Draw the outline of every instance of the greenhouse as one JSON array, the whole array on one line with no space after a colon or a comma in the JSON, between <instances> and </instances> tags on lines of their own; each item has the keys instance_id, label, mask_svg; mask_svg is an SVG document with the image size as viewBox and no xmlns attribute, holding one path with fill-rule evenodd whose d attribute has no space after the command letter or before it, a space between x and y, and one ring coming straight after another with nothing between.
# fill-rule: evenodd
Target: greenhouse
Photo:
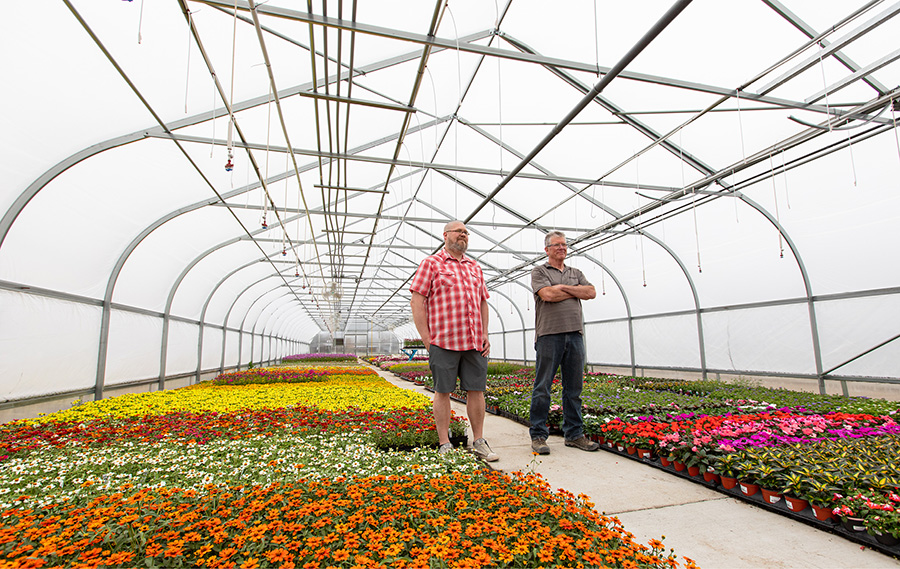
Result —
<instances>
[{"instance_id":1,"label":"greenhouse","mask_svg":"<svg viewBox=\"0 0 900 569\"><path fill-rule=\"evenodd\" d=\"M235 374L284 365L289 355L350 354L380 372L376 355L416 360L411 284L418 266L444 247L447 223L461 221L469 233L467 254L482 269L488 293L490 360L517 370L535 366L535 296L531 271L547 263L545 235L561 230L568 248L566 264L579 268L596 289L596 298L581 303L588 373L714 385L702 396L711 398L721 383L790 389L817 396L900 401L900 262L900 130L900 2L786 0L599 2L538 3L533 0L342 1L226 0L122 1L40 0L10 4L0 26L4 86L0 98L0 361L0 423L8 426L59 412L86 421L89 406L141 394L190 393ZM893 411L836 407L829 411L891 416ZM305 382L344 374L327 367L303 376ZM864 426L894 437L890 423L866 420ZM186 414L192 402L164 410Z\"/></svg>"}]
</instances>

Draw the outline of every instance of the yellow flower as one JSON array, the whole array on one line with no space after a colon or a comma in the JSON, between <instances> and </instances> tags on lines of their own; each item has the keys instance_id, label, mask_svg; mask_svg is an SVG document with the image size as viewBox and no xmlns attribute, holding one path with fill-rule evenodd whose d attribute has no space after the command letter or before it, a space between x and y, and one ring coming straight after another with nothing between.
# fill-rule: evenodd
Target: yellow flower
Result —
<instances>
[{"instance_id":1,"label":"yellow flower","mask_svg":"<svg viewBox=\"0 0 900 569\"><path fill-rule=\"evenodd\" d=\"M364 411L380 409L424 407L430 405L430 399L425 395L397 388L368 368L327 366L317 368L333 373L320 381L301 383L278 383L229 386L204 383L177 389L123 395L95 402L86 402L72 408L28 421L33 424L55 421L84 421L101 418L113 418L165 414L182 411L202 411L231 412L246 409L253 410L300 406L314 406L329 410L339 410L353 407Z\"/></svg>"}]
</instances>

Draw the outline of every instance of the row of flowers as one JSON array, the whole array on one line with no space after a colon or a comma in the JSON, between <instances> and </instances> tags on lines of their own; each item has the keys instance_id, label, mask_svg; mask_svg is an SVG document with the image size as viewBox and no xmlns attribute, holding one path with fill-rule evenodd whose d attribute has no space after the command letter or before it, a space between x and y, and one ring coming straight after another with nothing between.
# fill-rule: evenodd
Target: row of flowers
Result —
<instances>
[{"instance_id":1,"label":"row of flowers","mask_svg":"<svg viewBox=\"0 0 900 569\"><path fill-rule=\"evenodd\" d=\"M213 385L240 385L274 383L303 383L318 380L329 375L327 370L312 368L295 368L278 367L274 368L256 368L238 372L223 373L211 380Z\"/></svg>"},{"instance_id":2,"label":"row of flowers","mask_svg":"<svg viewBox=\"0 0 900 569\"><path fill-rule=\"evenodd\" d=\"M884 415L898 410L896 402L858 397L847 397L725 383L720 381L702 381L690 382L681 380L638 378L598 373L585 374L582 398L586 433L597 433L608 420L618 419L633 421L657 420L665 422L678 421L698 416L738 414L771 411L782 409L805 414L819 414L836 411L877 415ZM527 417L534 374L533 369L490 371L485 398L488 405L502 409L514 415ZM561 404L561 386L557 377L553 382L552 397L554 403ZM417 379L430 386L432 380L426 366ZM401 376L412 369L380 364L387 369L402 371ZM550 419L562 420L560 413ZM459 396L464 398L465 392L457 392Z\"/></svg>"},{"instance_id":3,"label":"row of flowers","mask_svg":"<svg viewBox=\"0 0 900 569\"><path fill-rule=\"evenodd\" d=\"M599 515L587 497L551 490L539 476L519 474L510 476L484 469L468 452L438 453L428 397L394 387L367 368L318 368L317 381L296 383L281 370L267 370L265 384L207 383L188 388L115 398L79 405L61 413L0 426L2 465L0 469L0 569L31 567L189 566L251 569L267 567L426 567L541 566L678 567L677 557L657 540L641 545L615 519ZM464 435L465 421L454 416L451 429ZM406 441L413 448L404 452L390 450ZM285 382L269 382L281 372Z\"/></svg>"},{"instance_id":4,"label":"row of flowers","mask_svg":"<svg viewBox=\"0 0 900 569\"><path fill-rule=\"evenodd\" d=\"M332 362L356 362L358 357L354 354L320 353L309 353L305 354L297 354L282 357L282 363L309 363Z\"/></svg>"},{"instance_id":5,"label":"row of flowers","mask_svg":"<svg viewBox=\"0 0 900 569\"><path fill-rule=\"evenodd\" d=\"M0 426L0 462L17 454L47 447L62 448L74 445L95 447L126 442L137 443L171 442L185 444L206 444L216 440L237 440L246 438L279 436L288 433L322 432L327 434L362 433L378 447L430 446L437 443L431 408L426 406L362 410L356 407L336 411L308 406L296 406L271 409L256 409L237 412L196 411L180 411L162 415L127 416L77 421L14 422ZM465 418L453 415L451 419L451 432L460 438L466 434ZM405 396L394 401L406 404L410 400Z\"/></svg>"},{"instance_id":6,"label":"row of flowers","mask_svg":"<svg viewBox=\"0 0 900 569\"><path fill-rule=\"evenodd\" d=\"M639 450L698 475L703 473L732 485L738 483L762 487L778 497L782 495L818 505L841 520L856 516L867 530L900 538L900 514L895 513L892 497L900 494L900 426L896 421L898 403L879 399L853 398L731 384L718 381L692 381L586 374L582 399L586 433L601 441L634 452ZM505 375L489 376L486 398L488 405L527 421L534 371L525 369ZM553 402L547 422L557 428L562 423L561 390L558 378L553 385ZM415 379L429 385L430 377L426 372ZM860 506L859 495L878 507Z\"/></svg>"},{"instance_id":7,"label":"row of flowers","mask_svg":"<svg viewBox=\"0 0 900 569\"><path fill-rule=\"evenodd\" d=\"M41 567L27 559L87 567L122 566L172 567L179 566L256 568L261 567L457 567L514 566L674 567L679 564L658 539L640 545L615 519L599 515L585 497L552 491L540 477L481 471L474 473L454 473L430 480L422 476L308 479L262 485L211 486L201 491L179 489L123 488L120 492L99 496L85 504L72 500L35 509L25 506L3 512L0 544L15 546L0 564L3 568Z\"/></svg>"}]
</instances>

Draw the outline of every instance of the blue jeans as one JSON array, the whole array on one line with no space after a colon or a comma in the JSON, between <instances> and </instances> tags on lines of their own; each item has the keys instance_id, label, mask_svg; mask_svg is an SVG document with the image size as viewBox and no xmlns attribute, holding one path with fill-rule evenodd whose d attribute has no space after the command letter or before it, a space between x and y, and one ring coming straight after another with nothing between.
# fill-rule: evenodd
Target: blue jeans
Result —
<instances>
[{"instance_id":1,"label":"blue jeans","mask_svg":"<svg viewBox=\"0 0 900 569\"><path fill-rule=\"evenodd\" d=\"M532 439L548 437L549 431L546 423L549 415L551 386L556 370L560 368L562 381L563 433L566 440L579 439L583 434L582 405L581 395L583 387L583 371L586 359L583 337L579 331L539 336L535 344L536 358L536 375L533 388L530 410L530 434Z\"/></svg>"}]
</instances>

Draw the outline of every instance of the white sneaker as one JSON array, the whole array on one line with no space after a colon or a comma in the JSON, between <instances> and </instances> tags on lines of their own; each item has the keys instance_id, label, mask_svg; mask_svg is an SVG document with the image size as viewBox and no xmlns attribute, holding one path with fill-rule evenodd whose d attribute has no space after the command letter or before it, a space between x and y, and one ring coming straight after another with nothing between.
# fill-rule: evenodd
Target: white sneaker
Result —
<instances>
[{"instance_id":1,"label":"white sneaker","mask_svg":"<svg viewBox=\"0 0 900 569\"><path fill-rule=\"evenodd\" d=\"M488 443L483 437L473 442L473 451L476 456L487 462L493 462L498 460L499 456L493 452Z\"/></svg>"},{"instance_id":2,"label":"white sneaker","mask_svg":"<svg viewBox=\"0 0 900 569\"><path fill-rule=\"evenodd\" d=\"M453 448L452 444L448 442L441 445L440 445L438 450L439 454L445 454L450 452Z\"/></svg>"}]
</instances>

